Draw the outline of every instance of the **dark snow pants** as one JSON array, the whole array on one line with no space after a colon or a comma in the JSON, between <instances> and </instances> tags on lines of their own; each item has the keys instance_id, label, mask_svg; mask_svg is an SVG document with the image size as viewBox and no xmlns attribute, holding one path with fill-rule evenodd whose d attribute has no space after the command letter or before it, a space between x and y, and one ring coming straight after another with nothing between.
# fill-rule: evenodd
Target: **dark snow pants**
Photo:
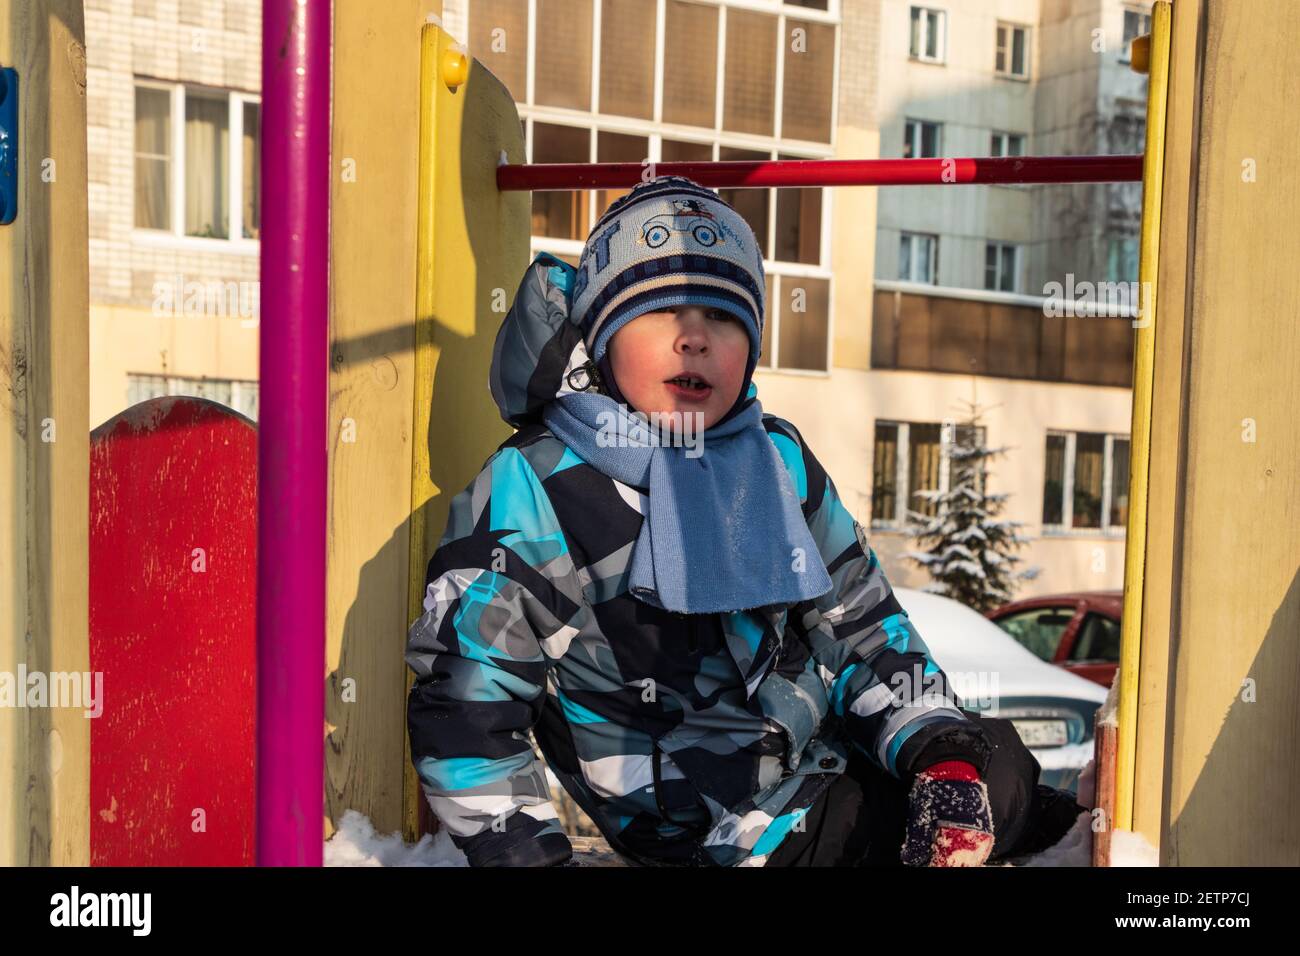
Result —
<instances>
[{"instance_id":1,"label":"dark snow pants","mask_svg":"<svg viewBox=\"0 0 1300 956\"><path fill-rule=\"evenodd\" d=\"M803 831L792 831L766 860L765 866L901 866L900 853L906 834L909 788L905 783L875 767L857 748L851 748L847 769L809 810L802 821ZM1006 718L986 718L967 710L966 714L979 722L995 743L986 776L996 840L989 862L1044 849L1060 841L1083 810L1068 793L1037 783L1041 767Z\"/></svg>"}]
</instances>

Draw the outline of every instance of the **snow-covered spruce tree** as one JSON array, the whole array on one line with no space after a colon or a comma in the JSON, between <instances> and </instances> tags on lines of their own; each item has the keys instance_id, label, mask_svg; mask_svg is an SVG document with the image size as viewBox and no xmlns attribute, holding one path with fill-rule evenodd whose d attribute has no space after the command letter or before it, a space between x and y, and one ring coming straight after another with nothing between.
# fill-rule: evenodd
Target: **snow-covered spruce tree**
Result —
<instances>
[{"instance_id":1,"label":"snow-covered spruce tree","mask_svg":"<svg viewBox=\"0 0 1300 956\"><path fill-rule=\"evenodd\" d=\"M1012 593L1020 582L1036 577L1041 568L1015 569L1021 559L1013 553L1029 541L1018 533L1021 524L998 517L1009 494L990 494L987 489L988 461L1006 452L1006 447L991 449L984 445L978 407L970 403L965 419L953 427L951 442L941 443L949 458L949 482L947 491L923 490L914 494L932 505L933 515L908 508L909 533L920 550L907 551L904 556L927 569L933 581L921 590L948 596L982 613L1012 600Z\"/></svg>"}]
</instances>

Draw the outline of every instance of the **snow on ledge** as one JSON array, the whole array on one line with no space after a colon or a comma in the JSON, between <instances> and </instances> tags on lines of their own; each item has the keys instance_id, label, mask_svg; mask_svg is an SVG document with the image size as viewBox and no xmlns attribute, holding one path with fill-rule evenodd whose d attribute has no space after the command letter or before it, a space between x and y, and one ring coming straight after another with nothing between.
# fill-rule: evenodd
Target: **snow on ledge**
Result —
<instances>
[{"instance_id":1,"label":"snow on ledge","mask_svg":"<svg viewBox=\"0 0 1300 956\"><path fill-rule=\"evenodd\" d=\"M436 834L425 834L417 844L406 844L398 831L385 836L378 834L369 818L356 810L348 809L345 813L336 832L324 845L324 866L420 867L467 867L468 862L463 852L456 848L448 832L441 830Z\"/></svg>"},{"instance_id":2,"label":"snow on ledge","mask_svg":"<svg viewBox=\"0 0 1300 956\"><path fill-rule=\"evenodd\" d=\"M1159 867L1159 853L1157 848L1152 846L1141 833L1118 829L1112 832L1111 842L1110 867Z\"/></svg>"}]
</instances>

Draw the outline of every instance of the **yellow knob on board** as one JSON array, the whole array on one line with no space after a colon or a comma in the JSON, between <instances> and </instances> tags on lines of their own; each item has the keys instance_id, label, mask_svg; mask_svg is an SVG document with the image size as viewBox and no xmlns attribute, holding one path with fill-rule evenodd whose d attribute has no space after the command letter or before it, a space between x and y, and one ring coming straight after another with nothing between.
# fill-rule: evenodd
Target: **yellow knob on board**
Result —
<instances>
[{"instance_id":1,"label":"yellow knob on board","mask_svg":"<svg viewBox=\"0 0 1300 956\"><path fill-rule=\"evenodd\" d=\"M1134 72L1144 74L1149 73L1150 67L1151 35L1147 34L1134 38L1131 42L1131 55L1130 62L1131 68Z\"/></svg>"},{"instance_id":2,"label":"yellow knob on board","mask_svg":"<svg viewBox=\"0 0 1300 956\"><path fill-rule=\"evenodd\" d=\"M444 83L453 91L466 83L469 67L468 58L463 48L458 46L447 48L442 55L441 72Z\"/></svg>"}]
</instances>

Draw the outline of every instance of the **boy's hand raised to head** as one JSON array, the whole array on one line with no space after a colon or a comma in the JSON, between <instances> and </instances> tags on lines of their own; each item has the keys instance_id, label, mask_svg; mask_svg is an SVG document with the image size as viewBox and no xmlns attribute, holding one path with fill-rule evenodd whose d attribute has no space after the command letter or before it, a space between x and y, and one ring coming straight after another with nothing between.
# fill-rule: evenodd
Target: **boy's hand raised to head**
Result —
<instances>
[{"instance_id":1,"label":"boy's hand raised to head","mask_svg":"<svg viewBox=\"0 0 1300 956\"><path fill-rule=\"evenodd\" d=\"M902 848L901 859L905 864L913 866L981 866L988 859L994 844L994 831L987 789L974 765L962 760L947 760L931 766L918 774L910 791L907 836Z\"/></svg>"}]
</instances>

